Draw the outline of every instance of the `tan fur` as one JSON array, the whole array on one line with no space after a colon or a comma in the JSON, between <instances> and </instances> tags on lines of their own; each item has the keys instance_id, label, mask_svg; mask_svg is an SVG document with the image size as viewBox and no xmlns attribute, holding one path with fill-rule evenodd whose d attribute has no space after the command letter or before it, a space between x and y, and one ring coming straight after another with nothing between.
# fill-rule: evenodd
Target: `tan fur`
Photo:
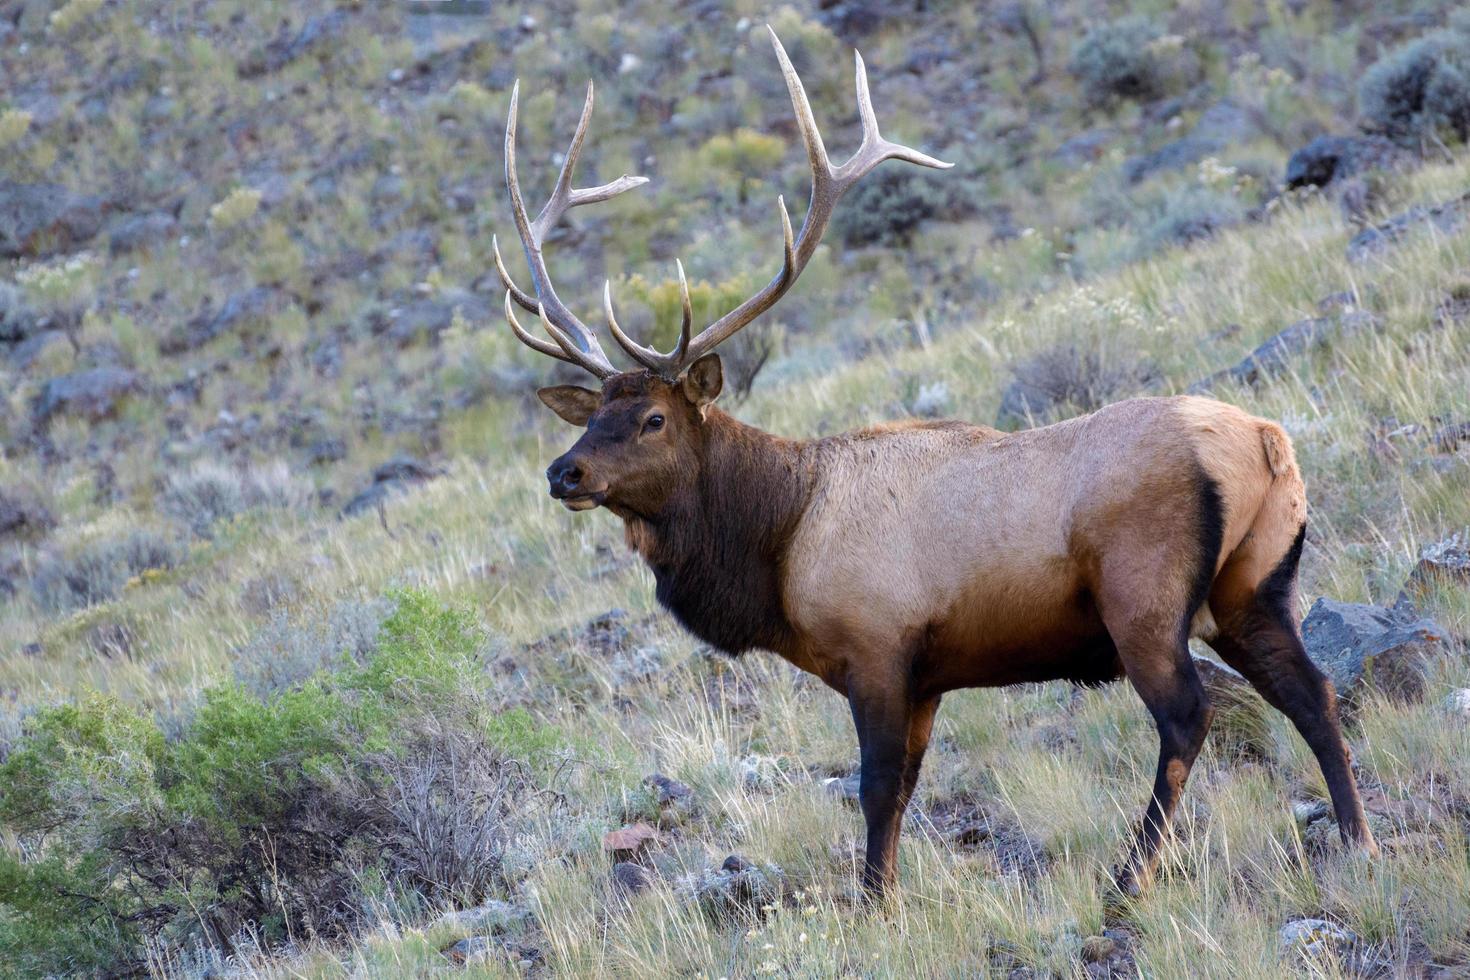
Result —
<instances>
[{"instance_id":1,"label":"tan fur","mask_svg":"<svg viewBox=\"0 0 1470 980\"><path fill-rule=\"evenodd\" d=\"M1100 630L1108 601L1120 606L1115 617L1144 626L1183 607L1194 554L1198 465L1218 483L1226 525L1217 568L1229 563L1232 583L1253 589L1286 552L1305 517L1303 495L1283 432L1231 406L1197 397L1126 401L1080 419L1012 434L957 423L880 425L808 445L806 451L819 480L789 552L784 584L789 617L808 642L795 658L824 677L839 677L861 663L865 651L891 651L922 630L932 635L946 658L933 666L948 687L1007 682L1010 664L984 653L1011 650L1031 656ZM1204 608L1192 632L1214 633L1213 608Z\"/></svg>"}]
</instances>

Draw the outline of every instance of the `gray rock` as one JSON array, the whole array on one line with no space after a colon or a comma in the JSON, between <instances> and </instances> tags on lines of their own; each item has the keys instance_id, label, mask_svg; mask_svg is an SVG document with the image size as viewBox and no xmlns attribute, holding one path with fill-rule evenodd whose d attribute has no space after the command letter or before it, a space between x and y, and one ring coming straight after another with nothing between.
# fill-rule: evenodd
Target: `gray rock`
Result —
<instances>
[{"instance_id":1,"label":"gray rock","mask_svg":"<svg viewBox=\"0 0 1470 980\"><path fill-rule=\"evenodd\" d=\"M1339 954L1358 941L1358 935L1340 925L1320 918L1303 918L1286 923L1281 929L1279 934L1283 948L1289 951L1297 951L1312 956L1318 956L1330 953Z\"/></svg>"},{"instance_id":2,"label":"gray rock","mask_svg":"<svg viewBox=\"0 0 1470 980\"><path fill-rule=\"evenodd\" d=\"M656 772L645 778L644 784L653 791L660 806L666 806L686 803L693 798L693 790L685 784L660 773Z\"/></svg>"},{"instance_id":3,"label":"gray rock","mask_svg":"<svg viewBox=\"0 0 1470 980\"><path fill-rule=\"evenodd\" d=\"M655 884L657 879L651 871L642 865L626 861L616 862L612 869L612 878L615 885L620 891L630 895L636 895L645 892Z\"/></svg>"},{"instance_id":4,"label":"gray rock","mask_svg":"<svg viewBox=\"0 0 1470 980\"><path fill-rule=\"evenodd\" d=\"M1470 533L1457 533L1420 551L1420 559L1406 584L1406 589L1413 591L1424 591L1446 585L1470 586Z\"/></svg>"},{"instance_id":5,"label":"gray rock","mask_svg":"<svg viewBox=\"0 0 1470 980\"><path fill-rule=\"evenodd\" d=\"M494 947L491 939L486 936L472 936L461 940L444 951L444 955L453 963L457 965L464 965L483 962L488 959Z\"/></svg>"},{"instance_id":6,"label":"gray rock","mask_svg":"<svg viewBox=\"0 0 1470 980\"><path fill-rule=\"evenodd\" d=\"M37 424L43 424L58 414L75 415L95 421L113 416L122 397L142 392L142 381L135 372L118 367L103 367L71 373L51 379L44 384L32 407L33 417Z\"/></svg>"},{"instance_id":7,"label":"gray rock","mask_svg":"<svg viewBox=\"0 0 1470 980\"><path fill-rule=\"evenodd\" d=\"M1358 233L1348 244L1347 254L1350 261L1359 262L1381 254L1413 233L1432 229L1447 236L1456 233L1470 216L1470 192L1459 197L1435 206L1413 208L1389 220Z\"/></svg>"},{"instance_id":8,"label":"gray rock","mask_svg":"<svg viewBox=\"0 0 1470 980\"><path fill-rule=\"evenodd\" d=\"M758 865L737 854L729 855L718 870L707 869L681 880L679 890L689 900L697 904L706 915L719 922L763 917L765 905L779 905L787 889L787 880L783 870L773 864Z\"/></svg>"},{"instance_id":9,"label":"gray rock","mask_svg":"<svg viewBox=\"0 0 1470 980\"><path fill-rule=\"evenodd\" d=\"M1450 692L1445 701L1445 707L1453 716L1470 722L1470 688L1457 688Z\"/></svg>"},{"instance_id":10,"label":"gray rock","mask_svg":"<svg viewBox=\"0 0 1470 980\"><path fill-rule=\"evenodd\" d=\"M218 337L253 323L258 323L281 311L287 303L287 297L279 290L269 286L255 286L229 296L216 311L209 303L185 325L162 339L159 346L164 354L176 354L201 347Z\"/></svg>"},{"instance_id":11,"label":"gray rock","mask_svg":"<svg viewBox=\"0 0 1470 980\"><path fill-rule=\"evenodd\" d=\"M861 775L859 771L843 777L832 777L823 781L823 788L826 793L849 804L856 805L860 802Z\"/></svg>"},{"instance_id":12,"label":"gray rock","mask_svg":"<svg viewBox=\"0 0 1470 980\"><path fill-rule=\"evenodd\" d=\"M24 294L17 285L6 282L0 282L0 341L14 343L23 340L37 330L39 317L29 304Z\"/></svg>"},{"instance_id":13,"label":"gray rock","mask_svg":"<svg viewBox=\"0 0 1470 980\"><path fill-rule=\"evenodd\" d=\"M165 210L129 216L114 225L109 234L109 250L115 255L148 249L170 238L177 229L177 223L173 215Z\"/></svg>"},{"instance_id":14,"label":"gray rock","mask_svg":"<svg viewBox=\"0 0 1470 980\"><path fill-rule=\"evenodd\" d=\"M1190 393L1207 392L1216 383L1227 378L1241 384L1255 385L1269 377L1287 369L1294 358L1309 351L1327 346L1335 340L1370 329L1377 329L1380 323L1377 317L1367 311L1344 309L1330 315L1304 319L1289 326L1263 343L1233 367L1197 382L1189 388Z\"/></svg>"},{"instance_id":15,"label":"gray rock","mask_svg":"<svg viewBox=\"0 0 1470 980\"><path fill-rule=\"evenodd\" d=\"M1066 166L1079 167L1089 163L1094 163L1101 159L1108 146L1116 137L1116 132L1108 128L1093 128L1068 138L1056 148L1052 155L1054 159Z\"/></svg>"},{"instance_id":16,"label":"gray rock","mask_svg":"<svg viewBox=\"0 0 1470 980\"><path fill-rule=\"evenodd\" d=\"M531 916L529 909L511 902L500 900L490 900L479 906L468 909L447 912L434 922L435 927L447 927L459 930L492 935L510 931L530 920Z\"/></svg>"},{"instance_id":17,"label":"gray rock","mask_svg":"<svg viewBox=\"0 0 1470 980\"><path fill-rule=\"evenodd\" d=\"M1293 153L1288 162L1285 175L1285 184L1290 188L1314 186L1325 187L1335 182L1376 169L1390 169L1402 165L1407 158L1404 152L1389 140L1376 136L1328 136L1317 138Z\"/></svg>"},{"instance_id":18,"label":"gray rock","mask_svg":"<svg viewBox=\"0 0 1470 980\"><path fill-rule=\"evenodd\" d=\"M23 184L11 181L0 181L0 258L43 257L76 249L90 241L100 231L103 215L103 202L99 196L77 194L60 185L43 183Z\"/></svg>"},{"instance_id":19,"label":"gray rock","mask_svg":"<svg viewBox=\"0 0 1470 980\"><path fill-rule=\"evenodd\" d=\"M1245 142L1259 133L1259 128L1249 112L1230 100L1222 100L1206 109L1200 116L1191 132L1193 136L1217 140L1226 144Z\"/></svg>"},{"instance_id":20,"label":"gray rock","mask_svg":"<svg viewBox=\"0 0 1470 980\"><path fill-rule=\"evenodd\" d=\"M1131 183L1137 183L1154 174L1181 169L1222 151L1228 145L1225 141L1215 137L1191 134L1166 144L1151 152L1130 158L1124 162L1122 170L1124 176Z\"/></svg>"},{"instance_id":21,"label":"gray rock","mask_svg":"<svg viewBox=\"0 0 1470 980\"><path fill-rule=\"evenodd\" d=\"M376 507L392 495L441 476L444 471L408 455L399 455L376 468L373 474L373 484L353 497L342 509L342 516L350 516Z\"/></svg>"},{"instance_id":22,"label":"gray rock","mask_svg":"<svg viewBox=\"0 0 1470 980\"><path fill-rule=\"evenodd\" d=\"M1424 669L1428 660L1444 652L1446 632L1432 621L1422 618L1406 600L1393 607L1341 602L1324 597L1314 603L1301 627L1307 653L1332 681L1340 697L1352 699L1367 686L1400 700L1418 700L1425 694Z\"/></svg>"},{"instance_id":23,"label":"gray rock","mask_svg":"<svg viewBox=\"0 0 1470 980\"><path fill-rule=\"evenodd\" d=\"M451 326L456 310L469 322L488 322L491 318L491 307L482 297L464 291L452 290L442 296L419 300L390 312L388 319L387 336L401 346L429 337L435 337Z\"/></svg>"}]
</instances>

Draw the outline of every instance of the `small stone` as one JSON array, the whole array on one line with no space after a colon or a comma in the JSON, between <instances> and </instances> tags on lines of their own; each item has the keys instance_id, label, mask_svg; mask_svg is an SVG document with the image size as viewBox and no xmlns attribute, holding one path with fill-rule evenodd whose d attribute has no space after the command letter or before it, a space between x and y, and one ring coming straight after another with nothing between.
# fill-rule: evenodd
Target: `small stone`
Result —
<instances>
[{"instance_id":1,"label":"small stone","mask_svg":"<svg viewBox=\"0 0 1470 980\"><path fill-rule=\"evenodd\" d=\"M482 962L489 958L492 947L492 940L486 936L473 936L461 940L443 952L449 960L457 965L465 965Z\"/></svg>"},{"instance_id":2,"label":"small stone","mask_svg":"<svg viewBox=\"0 0 1470 980\"><path fill-rule=\"evenodd\" d=\"M479 906L468 909L447 912L434 922L435 927L451 928L460 931L495 934L506 931L530 919L531 914L528 909L510 902L499 900L490 900Z\"/></svg>"},{"instance_id":3,"label":"small stone","mask_svg":"<svg viewBox=\"0 0 1470 980\"><path fill-rule=\"evenodd\" d=\"M650 848L659 838L659 831L646 823L640 822L619 829L607 832L603 839L603 850L613 856L616 861L626 861L637 857Z\"/></svg>"},{"instance_id":4,"label":"small stone","mask_svg":"<svg viewBox=\"0 0 1470 980\"><path fill-rule=\"evenodd\" d=\"M1292 805L1293 818L1300 827L1305 827L1329 816L1330 812L1329 804L1321 800L1313 800L1309 801L1298 801Z\"/></svg>"},{"instance_id":5,"label":"small stone","mask_svg":"<svg viewBox=\"0 0 1470 980\"><path fill-rule=\"evenodd\" d=\"M1083 940L1081 956L1084 961L1090 963L1100 963L1112 956L1118 949L1117 943L1111 938L1101 935L1092 935Z\"/></svg>"},{"instance_id":6,"label":"small stone","mask_svg":"<svg viewBox=\"0 0 1470 980\"><path fill-rule=\"evenodd\" d=\"M1406 584L1406 589L1417 592L1427 591L1436 587L1453 585L1470 586L1470 534L1458 533L1421 550L1419 561Z\"/></svg>"},{"instance_id":7,"label":"small stone","mask_svg":"<svg viewBox=\"0 0 1470 980\"><path fill-rule=\"evenodd\" d=\"M1459 718L1470 721L1470 688L1460 688L1451 691L1446 699L1445 706L1452 714Z\"/></svg>"},{"instance_id":8,"label":"small stone","mask_svg":"<svg viewBox=\"0 0 1470 980\"><path fill-rule=\"evenodd\" d=\"M690 787L661 773L656 772L646 777L643 784L653 791L660 806L667 806L685 803L692 799L693 791Z\"/></svg>"},{"instance_id":9,"label":"small stone","mask_svg":"<svg viewBox=\"0 0 1470 980\"><path fill-rule=\"evenodd\" d=\"M753 865L745 858L741 855L737 854L730 854L724 861L721 866L721 870L730 873L738 873L750 869Z\"/></svg>"},{"instance_id":10,"label":"small stone","mask_svg":"<svg viewBox=\"0 0 1470 980\"><path fill-rule=\"evenodd\" d=\"M612 877L615 884L621 891L631 895L641 894L653 886L656 880L652 872L644 866L630 862L625 861L614 864L612 871Z\"/></svg>"},{"instance_id":11,"label":"small stone","mask_svg":"<svg viewBox=\"0 0 1470 980\"><path fill-rule=\"evenodd\" d=\"M829 794L847 803L856 804L860 801L861 776L859 772L842 777L832 777L823 781L823 788Z\"/></svg>"},{"instance_id":12,"label":"small stone","mask_svg":"<svg viewBox=\"0 0 1470 980\"><path fill-rule=\"evenodd\" d=\"M1282 946L1288 950L1298 950L1309 955L1318 956L1331 952L1339 952L1356 942L1358 938L1355 933L1338 924L1319 918L1305 918L1286 923L1280 931Z\"/></svg>"}]
</instances>

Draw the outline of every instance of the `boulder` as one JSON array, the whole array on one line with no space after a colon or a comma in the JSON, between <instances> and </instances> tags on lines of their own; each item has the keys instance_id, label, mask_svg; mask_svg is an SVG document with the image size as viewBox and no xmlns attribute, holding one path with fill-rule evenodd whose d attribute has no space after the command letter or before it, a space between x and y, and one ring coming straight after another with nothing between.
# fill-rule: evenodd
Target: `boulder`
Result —
<instances>
[{"instance_id":1,"label":"boulder","mask_svg":"<svg viewBox=\"0 0 1470 980\"><path fill-rule=\"evenodd\" d=\"M55 329L42 329L16 344L9 352L8 359L12 368L19 372L29 371L33 366L51 347L70 347L72 343L64 331Z\"/></svg>"},{"instance_id":2,"label":"boulder","mask_svg":"<svg viewBox=\"0 0 1470 980\"><path fill-rule=\"evenodd\" d=\"M1319 918L1303 918L1286 923L1281 929L1279 934L1283 948L1289 952L1298 952L1314 957L1326 954L1340 955L1359 940L1357 935L1341 925Z\"/></svg>"},{"instance_id":3,"label":"boulder","mask_svg":"<svg viewBox=\"0 0 1470 980\"><path fill-rule=\"evenodd\" d=\"M34 421L42 425L58 414L74 415L96 421L110 417L115 414L119 403L125 396L142 392L141 377L133 371L118 367L101 367L71 373L50 379L43 386L32 406Z\"/></svg>"},{"instance_id":4,"label":"boulder","mask_svg":"<svg viewBox=\"0 0 1470 980\"><path fill-rule=\"evenodd\" d=\"M1200 161L1224 150L1228 144L1216 137L1191 134L1165 144L1154 151L1130 158L1124 162L1122 172L1129 183L1138 183L1155 174L1180 169Z\"/></svg>"},{"instance_id":5,"label":"boulder","mask_svg":"<svg viewBox=\"0 0 1470 980\"><path fill-rule=\"evenodd\" d=\"M90 241L100 229L103 217L103 202L99 196L77 194L60 185L45 183L25 184L0 179L0 258L43 257L76 249Z\"/></svg>"},{"instance_id":6,"label":"boulder","mask_svg":"<svg viewBox=\"0 0 1470 980\"><path fill-rule=\"evenodd\" d=\"M763 917L766 906L779 905L787 889L787 880L783 870L774 864L756 865L737 853L727 857L718 870L706 869L680 881L680 892L716 922L727 923L733 920L757 919Z\"/></svg>"},{"instance_id":7,"label":"boulder","mask_svg":"<svg viewBox=\"0 0 1470 980\"><path fill-rule=\"evenodd\" d=\"M109 232L109 250L114 255L148 249L170 238L177 229L177 221L171 213L166 211L157 211L141 214L131 215L116 223Z\"/></svg>"},{"instance_id":8,"label":"boulder","mask_svg":"<svg viewBox=\"0 0 1470 980\"><path fill-rule=\"evenodd\" d=\"M1259 134L1260 130L1250 111L1229 100L1223 100L1210 106L1201 113L1192 130L1192 135L1204 138L1211 138L1232 144L1245 142Z\"/></svg>"},{"instance_id":9,"label":"boulder","mask_svg":"<svg viewBox=\"0 0 1470 980\"><path fill-rule=\"evenodd\" d=\"M1381 254L1413 233L1432 229L1443 235L1451 235L1459 231L1470 214L1470 193L1434 206L1416 206L1384 222L1361 231L1350 240L1346 252L1350 261L1361 262Z\"/></svg>"},{"instance_id":10,"label":"boulder","mask_svg":"<svg viewBox=\"0 0 1470 980\"><path fill-rule=\"evenodd\" d=\"M1052 154L1053 158L1063 165L1072 168L1077 168L1099 161L1118 134L1110 128L1093 128L1072 136L1061 143Z\"/></svg>"},{"instance_id":11,"label":"boulder","mask_svg":"<svg viewBox=\"0 0 1470 980\"><path fill-rule=\"evenodd\" d=\"M602 844L604 852L612 856L615 861L629 861L639 857L652 848L660 839L659 830L642 821L605 833Z\"/></svg>"},{"instance_id":12,"label":"boulder","mask_svg":"<svg viewBox=\"0 0 1470 980\"><path fill-rule=\"evenodd\" d=\"M494 947L490 938L486 936L471 936L457 942L444 951L444 955L453 963L457 965L466 965L485 962L489 958Z\"/></svg>"},{"instance_id":13,"label":"boulder","mask_svg":"<svg viewBox=\"0 0 1470 980\"><path fill-rule=\"evenodd\" d=\"M1329 135L1316 138L1293 153L1288 162L1285 175L1286 187L1293 188L1313 186L1325 187L1335 182L1376 169L1389 169L1402 164L1406 158L1404 152L1389 140L1376 136L1335 136Z\"/></svg>"},{"instance_id":14,"label":"boulder","mask_svg":"<svg viewBox=\"0 0 1470 980\"><path fill-rule=\"evenodd\" d=\"M527 922L531 917L530 910L511 902L499 900L490 900L481 905L468 909L447 912L434 922L434 926L491 935L507 932Z\"/></svg>"},{"instance_id":15,"label":"boulder","mask_svg":"<svg viewBox=\"0 0 1470 980\"><path fill-rule=\"evenodd\" d=\"M244 58L237 67L237 72L241 78L250 78L276 71L316 50L331 46L349 27L349 11L335 10L328 13L307 19L298 31L286 26L262 49Z\"/></svg>"},{"instance_id":16,"label":"boulder","mask_svg":"<svg viewBox=\"0 0 1470 980\"><path fill-rule=\"evenodd\" d=\"M399 455L375 468L372 485L354 496L342 509L343 516L349 516L375 508L392 495L429 481L442 475L444 471L408 455Z\"/></svg>"},{"instance_id":17,"label":"boulder","mask_svg":"<svg viewBox=\"0 0 1470 980\"><path fill-rule=\"evenodd\" d=\"M39 329L39 317L29 304L20 288L10 283L0 282L0 342L16 343L25 339Z\"/></svg>"},{"instance_id":18,"label":"boulder","mask_svg":"<svg viewBox=\"0 0 1470 980\"><path fill-rule=\"evenodd\" d=\"M278 312L286 305L287 297L283 292L271 286L256 286L228 296L217 310L209 303L186 324L163 338L158 346L164 354L176 354L201 347L220 336L250 324L259 322Z\"/></svg>"},{"instance_id":19,"label":"boulder","mask_svg":"<svg viewBox=\"0 0 1470 980\"><path fill-rule=\"evenodd\" d=\"M1264 342L1234 366L1195 383L1188 389L1190 393L1205 393L1216 383L1227 378L1241 384L1254 385L1286 369L1296 356L1323 347L1340 338L1379 327L1380 319L1367 311L1345 308L1329 315L1304 319L1290 325Z\"/></svg>"},{"instance_id":20,"label":"boulder","mask_svg":"<svg viewBox=\"0 0 1470 980\"><path fill-rule=\"evenodd\" d=\"M1458 533L1421 550L1419 562L1411 574L1405 587L1409 592L1421 592L1444 586L1470 587L1470 534Z\"/></svg>"},{"instance_id":21,"label":"boulder","mask_svg":"<svg viewBox=\"0 0 1470 980\"><path fill-rule=\"evenodd\" d=\"M833 777L825 779L822 784L824 791L829 795L848 804L855 806L860 802L861 773L855 772L846 776L840 777Z\"/></svg>"},{"instance_id":22,"label":"boulder","mask_svg":"<svg viewBox=\"0 0 1470 980\"><path fill-rule=\"evenodd\" d=\"M1444 652L1446 632L1432 621L1420 617L1409 602L1402 601L1393 607L1341 602L1324 597L1314 603L1301 627L1307 653L1332 681L1340 697L1352 699L1369 687L1398 700L1419 700L1425 693L1424 669L1428 661Z\"/></svg>"},{"instance_id":23,"label":"boulder","mask_svg":"<svg viewBox=\"0 0 1470 980\"><path fill-rule=\"evenodd\" d=\"M629 895L641 894L651 888L657 881L656 876L647 868L642 865L631 862L624 861L614 864L611 874L615 886L622 892Z\"/></svg>"}]
</instances>

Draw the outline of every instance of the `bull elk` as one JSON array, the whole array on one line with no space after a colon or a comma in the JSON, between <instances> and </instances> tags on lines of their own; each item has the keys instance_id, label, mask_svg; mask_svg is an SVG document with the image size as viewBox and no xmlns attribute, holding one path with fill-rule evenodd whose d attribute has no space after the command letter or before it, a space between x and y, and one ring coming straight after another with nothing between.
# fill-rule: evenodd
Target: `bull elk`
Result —
<instances>
[{"instance_id":1,"label":"bull elk","mask_svg":"<svg viewBox=\"0 0 1470 980\"><path fill-rule=\"evenodd\" d=\"M569 208L607 200L646 181L629 175L594 188L573 189L572 178L594 105L592 87L548 203L533 222L528 218L515 167L518 85L511 97L504 147L507 185L534 292L516 286L495 243L509 328L532 349L586 369L601 381L601 391L568 385L542 388L538 397L562 419L587 431L546 470L552 496L575 512L605 507L624 522L628 544L651 566L659 600L693 634L731 655L763 648L814 674L848 699L861 747L860 803L868 831L863 886L878 895L893 882L900 821L916 783L941 697L953 689L1064 679L1087 685L1127 677L1156 722L1161 747L1151 798L1116 883L1128 895L1146 885L1185 781L1210 726L1212 709L1189 655L1188 639L1201 637L1295 724L1322 768L1344 839L1369 852L1376 850L1359 798L1330 683L1306 656L1295 621L1295 585L1306 520L1304 487L1285 431L1229 405L1196 397L1135 399L1044 428L1008 434L964 422L903 421L809 441L777 437L743 424L713 405L723 386L717 346L774 305L803 273L843 193L882 162L891 158L937 169L951 165L880 137L862 58L855 59L861 146L840 166L830 161L801 82L773 31L771 35L813 175L808 211L796 235L782 201L782 268L763 288L697 334L681 265L682 329L670 354L631 340L617 322L609 283L602 293L607 328L640 369L618 372L591 331L558 298L543 256L545 238ZM534 336L516 319L516 306L537 316L548 338Z\"/></svg>"}]
</instances>

